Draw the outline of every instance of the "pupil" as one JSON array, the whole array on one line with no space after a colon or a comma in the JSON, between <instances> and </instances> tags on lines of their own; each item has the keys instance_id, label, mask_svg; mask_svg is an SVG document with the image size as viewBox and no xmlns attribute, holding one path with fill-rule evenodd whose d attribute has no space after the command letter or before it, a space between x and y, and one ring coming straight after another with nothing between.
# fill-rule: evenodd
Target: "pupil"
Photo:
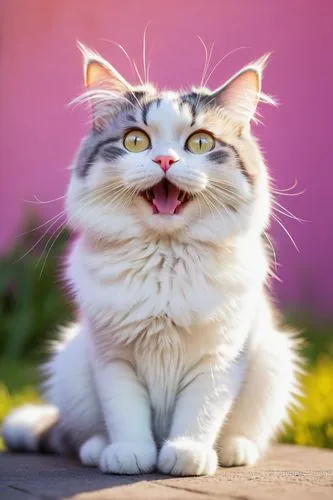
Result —
<instances>
[{"instance_id":1,"label":"pupil","mask_svg":"<svg viewBox=\"0 0 333 500\"><path fill-rule=\"evenodd\" d=\"M138 138L139 137L135 136L134 140L134 144L136 147L138 139Z\"/></svg>"}]
</instances>

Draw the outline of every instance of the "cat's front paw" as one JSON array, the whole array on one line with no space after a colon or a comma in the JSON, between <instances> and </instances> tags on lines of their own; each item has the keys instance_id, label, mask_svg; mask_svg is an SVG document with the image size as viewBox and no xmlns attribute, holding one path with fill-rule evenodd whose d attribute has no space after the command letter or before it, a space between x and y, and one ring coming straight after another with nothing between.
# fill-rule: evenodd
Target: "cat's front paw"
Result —
<instances>
[{"instance_id":1,"label":"cat's front paw","mask_svg":"<svg viewBox=\"0 0 333 500\"><path fill-rule=\"evenodd\" d=\"M138 474L152 472L156 466L157 456L157 451L154 443L143 441L141 442L121 442L112 444L106 447L101 456L99 463L100 470L105 473L126 474Z\"/></svg>"},{"instance_id":2,"label":"cat's front paw","mask_svg":"<svg viewBox=\"0 0 333 500\"><path fill-rule=\"evenodd\" d=\"M98 466L101 456L104 450L108 444L106 437L99 435L94 435L89 439L85 442L83 444L80 448L79 453L79 457L82 464L88 466Z\"/></svg>"},{"instance_id":3,"label":"cat's front paw","mask_svg":"<svg viewBox=\"0 0 333 500\"><path fill-rule=\"evenodd\" d=\"M232 436L224 438L221 443L221 448L219 452L219 462L221 466L228 467L246 465L251 465L255 464L259 457L259 451L257 445L252 441L243 436Z\"/></svg>"},{"instance_id":4,"label":"cat's front paw","mask_svg":"<svg viewBox=\"0 0 333 500\"><path fill-rule=\"evenodd\" d=\"M217 455L214 449L207 445L189 438L181 438L176 440L166 442L161 449L158 461L158 468L162 473L175 476L188 476L211 475L215 473L217 468Z\"/></svg>"}]
</instances>

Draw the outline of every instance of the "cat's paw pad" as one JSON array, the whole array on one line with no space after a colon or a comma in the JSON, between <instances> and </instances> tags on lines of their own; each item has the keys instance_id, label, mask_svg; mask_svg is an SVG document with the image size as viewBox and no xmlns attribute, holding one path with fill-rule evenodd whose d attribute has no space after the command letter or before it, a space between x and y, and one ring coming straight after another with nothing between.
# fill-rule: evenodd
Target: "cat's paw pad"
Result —
<instances>
[{"instance_id":1,"label":"cat's paw pad","mask_svg":"<svg viewBox=\"0 0 333 500\"><path fill-rule=\"evenodd\" d=\"M152 472L156 466L157 452L155 444L144 441L142 442L122 442L109 445L103 452L99 462L100 470L105 473L124 474L136 474Z\"/></svg>"},{"instance_id":2,"label":"cat's paw pad","mask_svg":"<svg viewBox=\"0 0 333 500\"><path fill-rule=\"evenodd\" d=\"M188 476L211 475L215 473L217 468L217 455L214 449L200 442L187 438L181 438L176 440L166 442L160 452L158 463L158 468L162 473L175 476Z\"/></svg>"},{"instance_id":3,"label":"cat's paw pad","mask_svg":"<svg viewBox=\"0 0 333 500\"><path fill-rule=\"evenodd\" d=\"M79 457L82 464L88 466L98 466L101 456L105 448L107 447L108 443L107 439L103 436L99 435L95 435L86 441L80 448L79 453Z\"/></svg>"},{"instance_id":4,"label":"cat's paw pad","mask_svg":"<svg viewBox=\"0 0 333 500\"><path fill-rule=\"evenodd\" d=\"M228 467L246 465L251 465L255 464L259 457L259 451L257 445L252 441L243 436L231 436L225 438L221 443L221 448L219 454L219 462L221 466Z\"/></svg>"}]
</instances>

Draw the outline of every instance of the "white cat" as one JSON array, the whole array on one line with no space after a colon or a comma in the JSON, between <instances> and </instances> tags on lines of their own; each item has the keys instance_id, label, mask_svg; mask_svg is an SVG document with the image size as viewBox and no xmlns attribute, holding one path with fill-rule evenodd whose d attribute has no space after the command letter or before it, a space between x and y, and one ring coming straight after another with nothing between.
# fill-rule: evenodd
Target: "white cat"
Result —
<instances>
[{"instance_id":1,"label":"white cat","mask_svg":"<svg viewBox=\"0 0 333 500\"><path fill-rule=\"evenodd\" d=\"M93 124L91 132L83 141L73 166L67 197L68 222L80 233L68 259L68 279L75 294L80 321L66 331L46 369L45 406L27 406L14 412L4 422L3 437L11 450L37 450L44 448L62 453L71 450L78 452L83 465L98 466L105 473L138 474L157 470L172 475L214 474L218 465L227 466L253 464L261 456L278 427L285 418L297 387L297 361L292 336L280 330L268 299L266 287L269 275L269 263L263 236L269 222L271 194L267 169L250 127L261 94L261 78L266 57L245 68L217 90L195 89L185 92L161 92L149 85L134 88L108 63L99 56L82 47L85 58L86 99L92 104Z\"/></svg>"}]
</instances>

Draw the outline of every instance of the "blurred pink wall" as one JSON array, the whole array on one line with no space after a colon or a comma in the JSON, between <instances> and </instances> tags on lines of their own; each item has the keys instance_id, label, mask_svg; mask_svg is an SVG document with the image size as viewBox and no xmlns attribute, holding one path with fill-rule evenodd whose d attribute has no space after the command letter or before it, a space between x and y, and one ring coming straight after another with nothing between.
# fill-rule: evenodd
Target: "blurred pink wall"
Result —
<instances>
[{"instance_id":1,"label":"blurred pink wall","mask_svg":"<svg viewBox=\"0 0 333 500\"><path fill-rule=\"evenodd\" d=\"M145 27L151 21L148 36L148 57L151 61L151 79L161 86L178 87L200 82L204 58L203 49L195 35L200 35L209 48L214 41L215 46L211 65L234 48L242 47L223 61L210 80L210 87L219 85L241 66L270 50L274 52L264 78L264 89L278 98L282 105L277 109L261 107L265 125L255 128L278 188L287 188L298 178L300 189L306 188L304 196L282 197L278 200L299 216L313 222L301 224L282 216L283 221L300 248L299 255L277 224L273 228L280 266L277 271L284 283L276 285L278 296L286 303L330 313L333 301L332 272L332 238L333 204L331 195L333 178L332 157L332 126L333 96L332 37L333 0L285 0L274 1L172 0L122 0L1 0L0 16L0 244L4 250L18 234L23 213L30 207L38 207L45 220L62 209L62 201L41 205L26 203L36 195L43 200L57 198L64 193L69 173L67 168L87 126L88 116L83 110L68 109L66 104L82 90L81 56L76 47L77 39L96 49L112 61L128 79L135 78L124 55L110 40L121 43L142 68L142 40Z\"/></svg>"}]
</instances>

